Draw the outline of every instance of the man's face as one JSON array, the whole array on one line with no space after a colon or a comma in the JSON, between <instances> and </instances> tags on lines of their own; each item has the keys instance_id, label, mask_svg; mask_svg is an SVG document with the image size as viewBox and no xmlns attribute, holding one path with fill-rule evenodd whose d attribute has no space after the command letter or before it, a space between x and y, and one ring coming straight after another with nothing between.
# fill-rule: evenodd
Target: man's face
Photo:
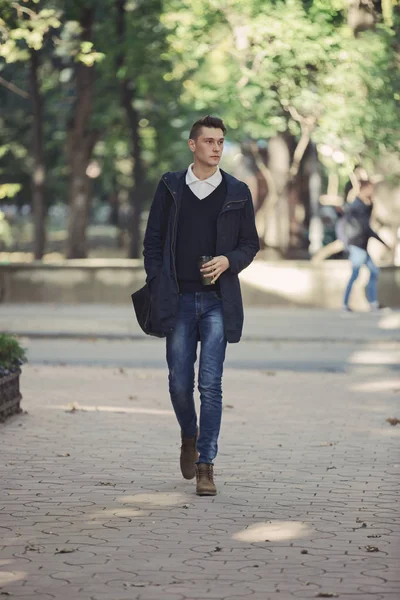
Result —
<instances>
[{"instance_id":1,"label":"man's face","mask_svg":"<svg viewBox=\"0 0 400 600\"><path fill-rule=\"evenodd\" d=\"M222 155L224 142L224 135L222 130L218 128L214 128L202 127L198 136L197 139L190 139L188 143L190 149L193 153L195 161L209 167L216 167L219 163Z\"/></svg>"},{"instance_id":2,"label":"man's face","mask_svg":"<svg viewBox=\"0 0 400 600\"><path fill-rule=\"evenodd\" d=\"M372 203L374 188L373 184L371 184L366 186L361 190L359 195L361 199L365 202Z\"/></svg>"}]
</instances>

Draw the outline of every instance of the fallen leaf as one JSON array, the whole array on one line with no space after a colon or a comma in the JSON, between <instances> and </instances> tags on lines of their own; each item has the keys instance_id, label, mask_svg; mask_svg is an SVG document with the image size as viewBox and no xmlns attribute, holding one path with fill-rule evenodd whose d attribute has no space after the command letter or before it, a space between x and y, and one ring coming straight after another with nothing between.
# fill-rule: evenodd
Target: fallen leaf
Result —
<instances>
[{"instance_id":1,"label":"fallen leaf","mask_svg":"<svg viewBox=\"0 0 400 600\"><path fill-rule=\"evenodd\" d=\"M70 549L64 548L59 550L57 547L56 550L55 554L61 554L72 553L76 551L75 549Z\"/></svg>"},{"instance_id":2,"label":"fallen leaf","mask_svg":"<svg viewBox=\"0 0 400 600\"><path fill-rule=\"evenodd\" d=\"M375 546L369 545L368 544L365 548L366 551L369 552L379 552L379 548Z\"/></svg>"},{"instance_id":3,"label":"fallen leaf","mask_svg":"<svg viewBox=\"0 0 400 600\"><path fill-rule=\"evenodd\" d=\"M97 483L96 486L110 486L115 487L116 485L116 483L108 482L103 482L101 481Z\"/></svg>"},{"instance_id":4,"label":"fallen leaf","mask_svg":"<svg viewBox=\"0 0 400 600\"><path fill-rule=\"evenodd\" d=\"M215 547L214 551L217 552L223 551L222 550L222 548L217 546L218 547Z\"/></svg>"},{"instance_id":5,"label":"fallen leaf","mask_svg":"<svg viewBox=\"0 0 400 600\"><path fill-rule=\"evenodd\" d=\"M137 396L131 395L129 396L129 400L137 400Z\"/></svg>"},{"instance_id":6,"label":"fallen leaf","mask_svg":"<svg viewBox=\"0 0 400 600\"><path fill-rule=\"evenodd\" d=\"M382 535L374 534L372 535L368 535L367 538L380 538L381 536Z\"/></svg>"},{"instance_id":7,"label":"fallen leaf","mask_svg":"<svg viewBox=\"0 0 400 600\"><path fill-rule=\"evenodd\" d=\"M315 597L320 598L334 598L339 596L339 595L335 593L325 592L320 592L316 594Z\"/></svg>"},{"instance_id":8,"label":"fallen leaf","mask_svg":"<svg viewBox=\"0 0 400 600\"><path fill-rule=\"evenodd\" d=\"M223 406L225 406L225 408L229 409L233 409L234 407L233 405L227 404Z\"/></svg>"},{"instance_id":9,"label":"fallen leaf","mask_svg":"<svg viewBox=\"0 0 400 600\"><path fill-rule=\"evenodd\" d=\"M301 552L301 554L308 554L308 550L304 549L302 549Z\"/></svg>"},{"instance_id":10,"label":"fallen leaf","mask_svg":"<svg viewBox=\"0 0 400 600\"><path fill-rule=\"evenodd\" d=\"M327 467L326 470L329 471L327 470L337 469L337 467L333 466L329 466L331 467Z\"/></svg>"},{"instance_id":11,"label":"fallen leaf","mask_svg":"<svg viewBox=\"0 0 400 600\"><path fill-rule=\"evenodd\" d=\"M28 545L25 547L25 551L28 551L41 552L41 549L32 545Z\"/></svg>"},{"instance_id":12,"label":"fallen leaf","mask_svg":"<svg viewBox=\"0 0 400 600\"><path fill-rule=\"evenodd\" d=\"M71 455L68 453L64 453L62 454L58 454L55 456L60 457L68 457Z\"/></svg>"},{"instance_id":13,"label":"fallen leaf","mask_svg":"<svg viewBox=\"0 0 400 600\"><path fill-rule=\"evenodd\" d=\"M185 509L189 509L189 506L185 504L184 506L183 504L181 508Z\"/></svg>"},{"instance_id":14,"label":"fallen leaf","mask_svg":"<svg viewBox=\"0 0 400 600\"><path fill-rule=\"evenodd\" d=\"M399 419L395 417L390 417L385 420L393 426L399 425L398 424L400 423L400 419Z\"/></svg>"},{"instance_id":15,"label":"fallen leaf","mask_svg":"<svg viewBox=\"0 0 400 600\"><path fill-rule=\"evenodd\" d=\"M70 404L69 403L69 408L64 412L70 413L74 413L78 411L86 412L84 408L83 410L79 405L78 403L74 402Z\"/></svg>"}]
</instances>

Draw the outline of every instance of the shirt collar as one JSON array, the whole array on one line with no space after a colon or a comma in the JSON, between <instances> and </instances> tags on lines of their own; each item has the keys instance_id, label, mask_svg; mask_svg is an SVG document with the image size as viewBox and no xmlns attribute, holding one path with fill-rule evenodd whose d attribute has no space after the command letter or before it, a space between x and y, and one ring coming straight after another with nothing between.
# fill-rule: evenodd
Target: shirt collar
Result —
<instances>
[{"instance_id":1,"label":"shirt collar","mask_svg":"<svg viewBox=\"0 0 400 600\"><path fill-rule=\"evenodd\" d=\"M199 180L193 172L193 162L188 168L186 176L186 182L188 186L196 182L207 183L216 188L220 184L222 179L222 175L218 166L216 171L213 175L208 178L204 180Z\"/></svg>"}]
</instances>

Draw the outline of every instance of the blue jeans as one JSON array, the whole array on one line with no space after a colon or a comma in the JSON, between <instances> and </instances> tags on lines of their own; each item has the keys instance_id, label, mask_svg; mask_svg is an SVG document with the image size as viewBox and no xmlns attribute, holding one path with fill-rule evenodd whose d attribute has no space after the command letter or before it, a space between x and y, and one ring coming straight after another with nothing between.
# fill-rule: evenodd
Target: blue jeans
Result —
<instances>
[{"instance_id":1,"label":"blue jeans","mask_svg":"<svg viewBox=\"0 0 400 600\"><path fill-rule=\"evenodd\" d=\"M222 411L222 378L226 347L221 298L214 292L197 292L180 295L176 327L167 337L167 360L169 371L169 388L172 404L183 435L189 437L195 437L197 430L197 418L194 399L195 371L194 367L197 357L197 345L200 340L200 355L198 385L200 396L200 425L197 446L199 454L199 462L212 464L217 454Z\"/></svg>"},{"instance_id":2,"label":"blue jeans","mask_svg":"<svg viewBox=\"0 0 400 600\"><path fill-rule=\"evenodd\" d=\"M349 256L352 266L352 273L346 288L344 299L344 305L348 306L350 296L353 285L359 274L360 269L362 265L366 265L370 273L370 277L366 289L366 293L367 299L370 304L377 302L377 285L379 273L379 268L375 265L367 251L355 246L349 245Z\"/></svg>"}]
</instances>

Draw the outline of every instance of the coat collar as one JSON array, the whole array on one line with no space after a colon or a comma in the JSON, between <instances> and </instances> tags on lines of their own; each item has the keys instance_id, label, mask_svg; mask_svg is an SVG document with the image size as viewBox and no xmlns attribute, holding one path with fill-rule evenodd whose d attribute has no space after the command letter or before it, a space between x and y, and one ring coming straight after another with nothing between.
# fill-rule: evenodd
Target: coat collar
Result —
<instances>
[{"instance_id":1,"label":"coat collar","mask_svg":"<svg viewBox=\"0 0 400 600\"><path fill-rule=\"evenodd\" d=\"M248 188L245 183L232 176L221 169L221 173L225 179L227 186L227 196L225 204L236 199L246 200L249 196ZM162 179L173 194L174 195L178 195L178 191L182 188L186 177L187 169L176 172L169 172L163 175Z\"/></svg>"}]
</instances>

